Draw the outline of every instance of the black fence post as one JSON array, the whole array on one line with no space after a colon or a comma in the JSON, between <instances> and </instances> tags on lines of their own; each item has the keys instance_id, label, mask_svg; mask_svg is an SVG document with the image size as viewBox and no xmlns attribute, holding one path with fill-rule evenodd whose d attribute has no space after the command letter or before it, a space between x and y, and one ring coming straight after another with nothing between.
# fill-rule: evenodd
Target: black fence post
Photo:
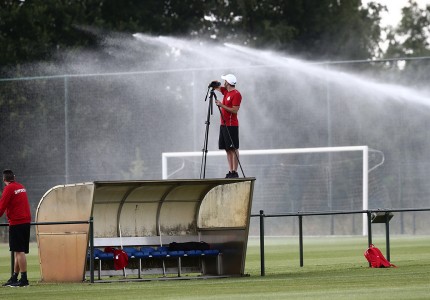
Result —
<instances>
[{"instance_id":1,"label":"black fence post","mask_svg":"<svg viewBox=\"0 0 430 300\"><path fill-rule=\"evenodd\" d=\"M94 283L94 234L93 221L93 217L90 217L89 224L89 231L90 249L90 282L93 283Z\"/></svg>"},{"instance_id":2,"label":"black fence post","mask_svg":"<svg viewBox=\"0 0 430 300\"><path fill-rule=\"evenodd\" d=\"M261 276L265 276L265 263L264 244L264 235L265 237L264 228L264 211L262 210L260 210L260 250L261 268Z\"/></svg>"},{"instance_id":3,"label":"black fence post","mask_svg":"<svg viewBox=\"0 0 430 300\"><path fill-rule=\"evenodd\" d=\"M389 223L390 219L389 216L389 212L385 212L385 216L386 234L386 248L387 260L390 261L390 245L389 228Z\"/></svg>"},{"instance_id":4,"label":"black fence post","mask_svg":"<svg viewBox=\"0 0 430 300\"><path fill-rule=\"evenodd\" d=\"M367 211L367 217L368 221L367 219L368 225L368 247L369 245L369 248L372 243L372 228L371 215L371 211Z\"/></svg>"},{"instance_id":5,"label":"black fence post","mask_svg":"<svg viewBox=\"0 0 430 300\"><path fill-rule=\"evenodd\" d=\"M299 244L300 262L300 267L303 267L304 264L303 259L303 220L302 222L303 216L301 215L298 216L299 222Z\"/></svg>"},{"instance_id":6,"label":"black fence post","mask_svg":"<svg viewBox=\"0 0 430 300\"><path fill-rule=\"evenodd\" d=\"M372 231L371 226L372 228L371 215L371 211L367 211L367 217L368 221L367 219L368 225L368 246L369 248L372 243ZM370 268L371 264L369 261L369 266Z\"/></svg>"}]
</instances>

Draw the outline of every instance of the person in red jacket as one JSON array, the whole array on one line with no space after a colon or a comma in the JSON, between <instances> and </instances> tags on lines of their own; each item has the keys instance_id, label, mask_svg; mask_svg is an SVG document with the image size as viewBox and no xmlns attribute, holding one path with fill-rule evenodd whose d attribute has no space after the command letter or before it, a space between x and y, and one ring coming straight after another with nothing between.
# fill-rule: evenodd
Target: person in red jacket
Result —
<instances>
[{"instance_id":1,"label":"person in red jacket","mask_svg":"<svg viewBox=\"0 0 430 300\"><path fill-rule=\"evenodd\" d=\"M0 218L5 212L9 223L9 241L10 251L15 252L14 268L14 272L12 276L3 286L20 287L24 287L29 285L27 277L27 263L26 256L29 252L29 246L30 230L31 216L30 207L25 187L21 184L15 181L15 174L10 170L3 170L3 181L6 185L3 191L0 201ZM18 281L18 275L21 271L21 277Z\"/></svg>"},{"instance_id":2,"label":"person in red jacket","mask_svg":"<svg viewBox=\"0 0 430 300\"><path fill-rule=\"evenodd\" d=\"M224 80L224 86L222 87L218 84L213 88L215 89L223 94L223 101L215 100L216 104L221 110L221 122L219 140L219 149L223 149L226 151L229 168L229 173L226 174L226 178L235 178L239 177L237 172L239 151L239 124L237 116L242 99L241 93L236 88L236 82L237 84L236 76L232 74L228 74L220 77Z\"/></svg>"}]
</instances>

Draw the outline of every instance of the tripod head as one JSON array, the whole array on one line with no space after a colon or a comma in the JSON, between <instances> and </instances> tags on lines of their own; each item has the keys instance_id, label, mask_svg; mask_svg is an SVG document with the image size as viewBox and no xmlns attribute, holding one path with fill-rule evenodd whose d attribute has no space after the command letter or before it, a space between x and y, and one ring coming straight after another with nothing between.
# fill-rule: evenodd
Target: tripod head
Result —
<instances>
[{"instance_id":1,"label":"tripod head","mask_svg":"<svg viewBox=\"0 0 430 300\"><path fill-rule=\"evenodd\" d=\"M217 81L213 81L209 84L208 88L212 88L213 89L217 88L221 86L221 82Z\"/></svg>"}]
</instances>

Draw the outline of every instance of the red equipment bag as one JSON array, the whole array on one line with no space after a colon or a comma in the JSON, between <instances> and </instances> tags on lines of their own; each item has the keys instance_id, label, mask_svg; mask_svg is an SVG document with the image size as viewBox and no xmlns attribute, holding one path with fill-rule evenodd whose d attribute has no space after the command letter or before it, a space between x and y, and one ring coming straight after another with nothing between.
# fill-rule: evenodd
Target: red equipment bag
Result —
<instances>
[{"instance_id":1,"label":"red equipment bag","mask_svg":"<svg viewBox=\"0 0 430 300\"><path fill-rule=\"evenodd\" d=\"M381 268L396 267L395 265L390 263L383 255L380 250L373 245L372 243L370 246L364 253L365 258L367 259L370 264L372 268Z\"/></svg>"}]
</instances>

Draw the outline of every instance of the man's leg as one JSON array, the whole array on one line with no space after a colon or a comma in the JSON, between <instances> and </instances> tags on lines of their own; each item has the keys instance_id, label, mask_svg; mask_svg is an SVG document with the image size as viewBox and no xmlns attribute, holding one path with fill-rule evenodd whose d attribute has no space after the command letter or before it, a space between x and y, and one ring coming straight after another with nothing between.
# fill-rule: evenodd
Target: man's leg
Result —
<instances>
[{"instance_id":1,"label":"man's leg","mask_svg":"<svg viewBox=\"0 0 430 300\"><path fill-rule=\"evenodd\" d=\"M230 172L234 171L234 164L231 153L235 154L229 149L227 150L226 151L228 164L229 166L229 170Z\"/></svg>"},{"instance_id":2,"label":"man's leg","mask_svg":"<svg viewBox=\"0 0 430 300\"><path fill-rule=\"evenodd\" d=\"M14 269L13 273L11 277L6 283L2 284L2 286L8 286L12 284L14 284L18 282L19 268L18 262L16 258L15 252L14 255Z\"/></svg>"},{"instance_id":3,"label":"man's leg","mask_svg":"<svg viewBox=\"0 0 430 300\"><path fill-rule=\"evenodd\" d=\"M228 153L230 169L231 170L233 174L232 178L237 178L238 176L237 170L239 161L238 158L239 153L238 149L232 148L228 148ZM229 140L230 138L230 143L227 143L233 147L239 147L239 127L233 126L227 128L229 128L230 135Z\"/></svg>"},{"instance_id":4,"label":"man's leg","mask_svg":"<svg viewBox=\"0 0 430 300\"><path fill-rule=\"evenodd\" d=\"M14 272L18 273L21 272L27 272L27 265L26 256L24 252L15 252L15 257Z\"/></svg>"},{"instance_id":5,"label":"man's leg","mask_svg":"<svg viewBox=\"0 0 430 300\"><path fill-rule=\"evenodd\" d=\"M27 266L26 253L28 253L29 249L30 227L30 223L26 224L21 224L9 227L9 239L10 249L14 251L14 273L12 277L17 277L18 273L21 273L21 277L19 281L7 285L9 286L16 287L24 287L29 285L27 277Z\"/></svg>"},{"instance_id":6,"label":"man's leg","mask_svg":"<svg viewBox=\"0 0 430 300\"><path fill-rule=\"evenodd\" d=\"M239 154L238 150L233 149L229 149L227 152L227 155L230 169L233 175L232 174L232 178L237 178L238 176L237 172L238 164L238 159L236 155L237 152L237 155L240 155ZM236 153L235 152L236 150Z\"/></svg>"},{"instance_id":7,"label":"man's leg","mask_svg":"<svg viewBox=\"0 0 430 300\"><path fill-rule=\"evenodd\" d=\"M21 277L19 281L17 283L9 285L9 286L16 287L24 287L29 285L28 279L27 276L27 265L26 256L25 252L15 252L15 264L14 268L16 273L21 272Z\"/></svg>"},{"instance_id":8,"label":"man's leg","mask_svg":"<svg viewBox=\"0 0 430 300\"><path fill-rule=\"evenodd\" d=\"M17 254L22 252L14 252L14 273L19 274L20 270L18 258L18 255Z\"/></svg>"},{"instance_id":9,"label":"man's leg","mask_svg":"<svg viewBox=\"0 0 430 300\"><path fill-rule=\"evenodd\" d=\"M234 149L231 149L227 150L227 157L229 165L230 171L237 171L238 163L235 153L235 151Z\"/></svg>"},{"instance_id":10,"label":"man's leg","mask_svg":"<svg viewBox=\"0 0 430 300\"><path fill-rule=\"evenodd\" d=\"M232 155L232 161L233 171L237 172L238 166L238 164L239 150L237 149L231 151Z\"/></svg>"}]
</instances>

